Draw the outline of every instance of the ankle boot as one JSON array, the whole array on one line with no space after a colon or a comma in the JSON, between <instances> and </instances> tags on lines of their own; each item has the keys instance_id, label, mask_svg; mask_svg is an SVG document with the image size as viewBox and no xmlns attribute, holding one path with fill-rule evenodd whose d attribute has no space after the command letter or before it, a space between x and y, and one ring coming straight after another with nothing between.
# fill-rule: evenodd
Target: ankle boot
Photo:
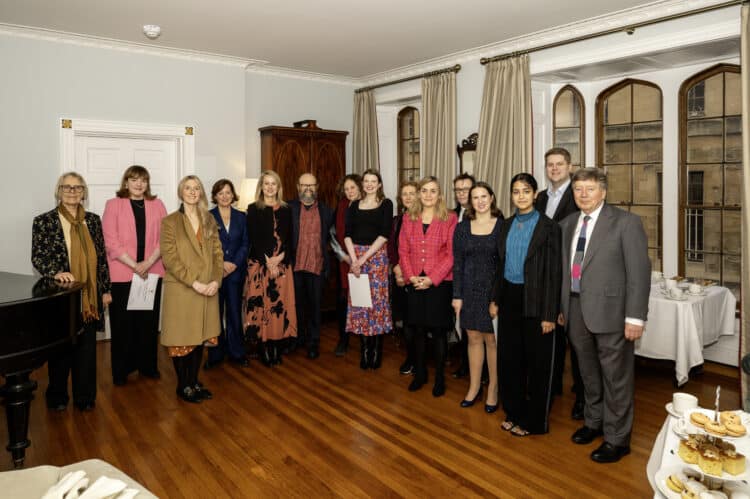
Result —
<instances>
[{"instance_id":1,"label":"ankle boot","mask_svg":"<svg viewBox=\"0 0 750 499\"><path fill-rule=\"evenodd\" d=\"M282 349L280 345L280 341L273 341L272 344L272 365L282 365Z\"/></svg>"},{"instance_id":2,"label":"ankle boot","mask_svg":"<svg viewBox=\"0 0 750 499\"><path fill-rule=\"evenodd\" d=\"M270 353L271 349L268 342L264 342L260 344L260 359L262 364L267 367L270 367L272 364Z\"/></svg>"},{"instance_id":3,"label":"ankle boot","mask_svg":"<svg viewBox=\"0 0 750 499\"><path fill-rule=\"evenodd\" d=\"M374 353L372 358L371 369L380 369L382 361L383 343L383 335L378 335L374 337Z\"/></svg>"},{"instance_id":4,"label":"ankle boot","mask_svg":"<svg viewBox=\"0 0 750 499\"><path fill-rule=\"evenodd\" d=\"M368 369L368 350L367 339L364 335L360 335L360 368L364 370Z\"/></svg>"}]
</instances>

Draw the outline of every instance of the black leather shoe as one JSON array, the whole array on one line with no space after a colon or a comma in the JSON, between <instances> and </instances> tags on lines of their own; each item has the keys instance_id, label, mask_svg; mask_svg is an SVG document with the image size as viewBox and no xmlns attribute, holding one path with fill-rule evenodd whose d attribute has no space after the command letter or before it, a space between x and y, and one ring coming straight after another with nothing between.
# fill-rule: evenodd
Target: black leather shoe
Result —
<instances>
[{"instance_id":1,"label":"black leather shoe","mask_svg":"<svg viewBox=\"0 0 750 499\"><path fill-rule=\"evenodd\" d=\"M194 388L187 386L181 390L177 389L177 393L178 397L187 402L194 403L200 403L202 399Z\"/></svg>"},{"instance_id":2,"label":"black leather shoe","mask_svg":"<svg viewBox=\"0 0 750 499\"><path fill-rule=\"evenodd\" d=\"M480 387L477 393L473 399L469 400L465 399L460 402L460 407L464 408L468 408L473 406L480 399L482 395L482 388L480 384Z\"/></svg>"},{"instance_id":3,"label":"black leather shoe","mask_svg":"<svg viewBox=\"0 0 750 499\"><path fill-rule=\"evenodd\" d=\"M312 359L313 360L318 358L319 356L319 352L318 347L314 346L309 349L307 355L308 359Z\"/></svg>"},{"instance_id":4,"label":"black leather shoe","mask_svg":"<svg viewBox=\"0 0 750 499\"><path fill-rule=\"evenodd\" d=\"M408 387L408 391L412 392L416 391L422 388L422 387L426 382L426 380L418 379L416 376L412 381Z\"/></svg>"},{"instance_id":5,"label":"black leather shoe","mask_svg":"<svg viewBox=\"0 0 750 499\"><path fill-rule=\"evenodd\" d=\"M603 442L600 447L593 451L590 456L593 461L600 463L613 463L619 461L621 458L630 453L630 446L616 446L607 442Z\"/></svg>"},{"instance_id":6,"label":"black leather shoe","mask_svg":"<svg viewBox=\"0 0 750 499\"><path fill-rule=\"evenodd\" d=\"M571 413L571 418L574 420L584 420L584 405L585 405L583 401L576 400L573 406Z\"/></svg>"},{"instance_id":7,"label":"black leather shoe","mask_svg":"<svg viewBox=\"0 0 750 499\"><path fill-rule=\"evenodd\" d=\"M580 428L573 434L571 438L574 443L583 445L591 443L594 439L598 437L603 435L602 430L598 430L592 429L584 425Z\"/></svg>"},{"instance_id":8,"label":"black leather shoe","mask_svg":"<svg viewBox=\"0 0 750 499\"><path fill-rule=\"evenodd\" d=\"M469 372L468 368L465 366L460 366L457 370L452 373L452 377L456 379L464 378L464 377L468 376Z\"/></svg>"},{"instance_id":9,"label":"black leather shoe","mask_svg":"<svg viewBox=\"0 0 750 499\"><path fill-rule=\"evenodd\" d=\"M206 388L198 381L193 387L198 397L202 400L208 400L213 398L212 392L211 392Z\"/></svg>"},{"instance_id":10,"label":"black leather shoe","mask_svg":"<svg viewBox=\"0 0 750 499\"><path fill-rule=\"evenodd\" d=\"M249 367L250 363L249 359L247 357L243 356L244 357L236 358L231 358L230 361L234 364L240 367L245 368Z\"/></svg>"},{"instance_id":11,"label":"black leather shoe","mask_svg":"<svg viewBox=\"0 0 750 499\"><path fill-rule=\"evenodd\" d=\"M432 393L433 397L439 397L444 395L446 390L445 385L444 379L440 378L437 378L433 386Z\"/></svg>"}]
</instances>

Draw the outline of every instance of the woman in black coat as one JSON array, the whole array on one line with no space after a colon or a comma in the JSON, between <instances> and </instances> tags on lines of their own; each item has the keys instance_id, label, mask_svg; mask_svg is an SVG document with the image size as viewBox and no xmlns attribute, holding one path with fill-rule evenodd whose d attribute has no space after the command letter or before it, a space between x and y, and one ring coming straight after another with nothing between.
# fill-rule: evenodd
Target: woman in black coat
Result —
<instances>
[{"instance_id":1,"label":"woman in black coat","mask_svg":"<svg viewBox=\"0 0 750 499\"><path fill-rule=\"evenodd\" d=\"M511 179L511 195L516 211L513 216L503 221L498 239L498 269L494 289L494 299L490 306L490 315L500 315L498 350L498 363L501 399L507 417L500 427L516 436L548 433L548 418L551 399L551 377L554 361L554 327L558 315L561 279L561 233L558 225L533 207L537 184L533 176L527 173L520 173Z\"/></svg>"}]
</instances>

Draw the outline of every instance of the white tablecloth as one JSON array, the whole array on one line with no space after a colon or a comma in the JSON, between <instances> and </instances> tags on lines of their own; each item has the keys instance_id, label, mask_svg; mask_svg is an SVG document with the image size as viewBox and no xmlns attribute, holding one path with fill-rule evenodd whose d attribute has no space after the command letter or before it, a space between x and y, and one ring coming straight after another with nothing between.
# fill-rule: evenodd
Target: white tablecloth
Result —
<instances>
[{"instance_id":1,"label":"white tablecloth","mask_svg":"<svg viewBox=\"0 0 750 499\"><path fill-rule=\"evenodd\" d=\"M714 286L706 288L706 296L688 296L687 301L676 301L667 298L662 294L659 285L652 285L649 303L648 319L643 337L636 344L636 355L652 358L674 360L676 379L679 386L688 381L689 369L703 363L703 347L716 342L721 335L734 335L736 299L730 290L724 287Z\"/></svg>"},{"instance_id":2,"label":"white tablecloth","mask_svg":"<svg viewBox=\"0 0 750 499\"><path fill-rule=\"evenodd\" d=\"M655 480L655 476L658 471L663 465L678 464L682 462L680 458L669 451L679 446L679 438L671 429L672 425L678 421L675 417L668 416L656 438L647 465L647 478L655 494L654 498L662 498L663 496L658 490Z\"/></svg>"}]
</instances>

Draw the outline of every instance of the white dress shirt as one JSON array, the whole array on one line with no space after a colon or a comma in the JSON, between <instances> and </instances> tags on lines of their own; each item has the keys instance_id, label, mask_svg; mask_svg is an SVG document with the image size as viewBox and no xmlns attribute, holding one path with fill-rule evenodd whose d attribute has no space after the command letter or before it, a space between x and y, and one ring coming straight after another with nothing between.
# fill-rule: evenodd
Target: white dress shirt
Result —
<instances>
[{"instance_id":1,"label":"white dress shirt","mask_svg":"<svg viewBox=\"0 0 750 499\"><path fill-rule=\"evenodd\" d=\"M595 226L602 209L604 202L602 204L587 216L591 217L587 224L586 235L586 239L584 251L584 261L585 259L585 254L589 245ZM575 255L577 243L583 222L583 218L587 215L581 211L579 217L573 237L570 250L571 260L569 263L572 270L573 256ZM646 322L636 318L626 317L625 322L638 326L643 326Z\"/></svg>"},{"instance_id":2,"label":"white dress shirt","mask_svg":"<svg viewBox=\"0 0 750 499\"><path fill-rule=\"evenodd\" d=\"M547 190L548 201L546 206L545 213L548 218L553 219L555 213L559 205L563 194L570 184L571 180L569 179L557 189L553 189L550 185Z\"/></svg>"},{"instance_id":3,"label":"white dress shirt","mask_svg":"<svg viewBox=\"0 0 750 499\"><path fill-rule=\"evenodd\" d=\"M462 220L466 210L467 209L462 206L461 206L459 211L458 218L458 222L459 224Z\"/></svg>"}]
</instances>

